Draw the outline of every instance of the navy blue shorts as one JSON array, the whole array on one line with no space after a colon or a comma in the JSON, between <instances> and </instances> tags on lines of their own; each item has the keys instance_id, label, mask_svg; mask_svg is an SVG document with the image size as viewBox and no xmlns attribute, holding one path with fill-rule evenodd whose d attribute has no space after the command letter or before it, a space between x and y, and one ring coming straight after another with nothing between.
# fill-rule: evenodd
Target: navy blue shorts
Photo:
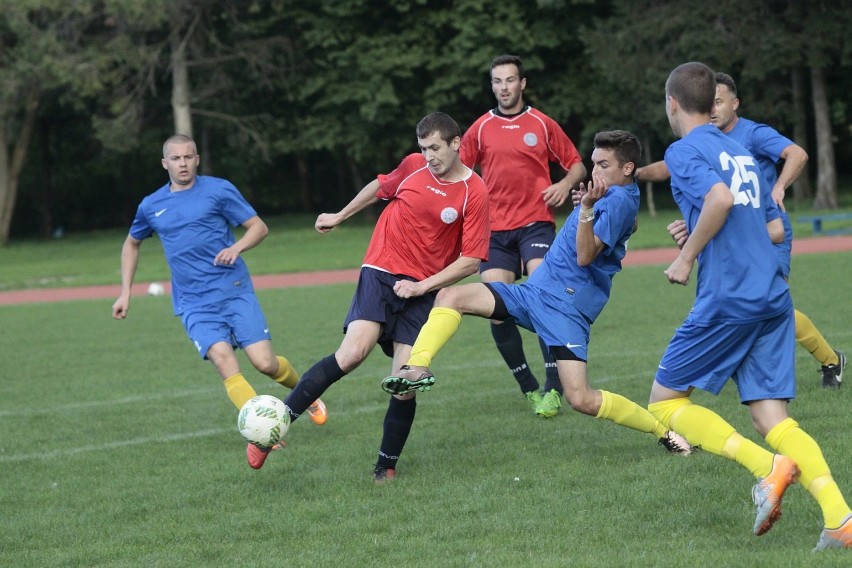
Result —
<instances>
[{"instance_id":1,"label":"navy blue shorts","mask_svg":"<svg viewBox=\"0 0 852 568\"><path fill-rule=\"evenodd\" d=\"M387 357L393 357L393 341L412 346L420 330L427 320L434 303L437 292L431 292L423 296L405 299L398 297L393 290L395 283L400 280L417 281L407 276L399 276L368 267L362 267L354 296L343 326L344 334L350 323L357 320L371 321L383 324L378 343Z\"/></svg>"},{"instance_id":2,"label":"navy blue shorts","mask_svg":"<svg viewBox=\"0 0 852 568\"><path fill-rule=\"evenodd\" d=\"M526 273L526 265L530 260L543 258L553 242L556 234L555 227L551 222L536 222L517 229L491 232L488 260L481 263L480 268L480 273L490 269L502 269L514 272L516 280Z\"/></svg>"}]
</instances>

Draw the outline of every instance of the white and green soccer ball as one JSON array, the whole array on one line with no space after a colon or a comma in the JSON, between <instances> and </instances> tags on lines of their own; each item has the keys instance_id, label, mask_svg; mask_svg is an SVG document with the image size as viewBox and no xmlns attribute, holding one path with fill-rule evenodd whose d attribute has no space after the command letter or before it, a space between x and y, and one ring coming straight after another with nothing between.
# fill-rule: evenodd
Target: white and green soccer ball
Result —
<instances>
[{"instance_id":1,"label":"white and green soccer ball","mask_svg":"<svg viewBox=\"0 0 852 568\"><path fill-rule=\"evenodd\" d=\"M238 413L238 428L241 434L248 442L263 448L271 447L280 441L287 433L290 423L290 416L287 406L279 399L270 395L260 395L248 400Z\"/></svg>"}]
</instances>

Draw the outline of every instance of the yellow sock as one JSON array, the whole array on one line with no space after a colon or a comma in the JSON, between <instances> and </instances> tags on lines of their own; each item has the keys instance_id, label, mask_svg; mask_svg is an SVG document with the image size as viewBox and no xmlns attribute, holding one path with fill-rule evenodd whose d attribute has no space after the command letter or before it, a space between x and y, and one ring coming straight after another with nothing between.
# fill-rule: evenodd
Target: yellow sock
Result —
<instances>
[{"instance_id":1,"label":"yellow sock","mask_svg":"<svg viewBox=\"0 0 852 568\"><path fill-rule=\"evenodd\" d=\"M407 363L411 365L428 367L435 355L449 340L459 328L462 317L460 313L453 309L437 307L431 310L427 321L421 329L413 346L411 355Z\"/></svg>"},{"instance_id":2,"label":"yellow sock","mask_svg":"<svg viewBox=\"0 0 852 568\"><path fill-rule=\"evenodd\" d=\"M808 317L798 310L794 310L795 314L795 334L797 342L810 352L816 360L824 366L829 365L835 365L839 363L839 359L837 354L824 337Z\"/></svg>"},{"instance_id":3,"label":"yellow sock","mask_svg":"<svg viewBox=\"0 0 852 568\"><path fill-rule=\"evenodd\" d=\"M665 435L667 428L658 419L651 415L649 411L623 396L603 390L601 390L602 400L601 406L596 416L598 418L610 420L620 425L643 432L652 433L659 439Z\"/></svg>"},{"instance_id":4,"label":"yellow sock","mask_svg":"<svg viewBox=\"0 0 852 568\"><path fill-rule=\"evenodd\" d=\"M228 397L238 410L249 400L256 396L256 392L243 376L241 372L226 379L224 383Z\"/></svg>"},{"instance_id":5,"label":"yellow sock","mask_svg":"<svg viewBox=\"0 0 852 568\"><path fill-rule=\"evenodd\" d=\"M718 415L706 408L692 403L688 398L680 398L649 404L649 411L671 429L684 436L691 444L711 453L733 460L752 472L755 477L764 477L771 472L773 457L772 453L737 433L734 428Z\"/></svg>"},{"instance_id":6,"label":"yellow sock","mask_svg":"<svg viewBox=\"0 0 852 568\"><path fill-rule=\"evenodd\" d=\"M291 389L295 387L299 380L299 376L298 374L290 362L284 356L276 356L279 363L279 368L278 373L274 378L274 380L283 386Z\"/></svg>"},{"instance_id":7,"label":"yellow sock","mask_svg":"<svg viewBox=\"0 0 852 568\"><path fill-rule=\"evenodd\" d=\"M799 427L793 418L787 418L775 426L766 436L767 443L779 452L795 461L801 471L800 482L816 499L822 511L826 527L838 527L849 513L850 509L833 478L819 446L815 440Z\"/></svg>"}]
</instances>

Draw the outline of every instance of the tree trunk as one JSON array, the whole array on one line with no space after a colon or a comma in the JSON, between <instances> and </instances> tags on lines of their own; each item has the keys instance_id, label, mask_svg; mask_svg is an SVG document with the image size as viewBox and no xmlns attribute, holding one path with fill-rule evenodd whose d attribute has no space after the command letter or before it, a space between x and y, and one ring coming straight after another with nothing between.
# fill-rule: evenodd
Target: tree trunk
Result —
<instances>
[{"instance_id":1,"label":"tree trunk","mask_svg":"<svg viewBox=\"0 0 852 568\"><path fill-rule=\"evenodd\" d=\"M817 154L817 187L813 206L817 209L836 209L838 205L837 200L837 182L828 102L825 83L824 70L818 67L811 67L811 82L816 132Z\"/></svg>"},{"instance_id":2,"label":"tree trunk","mask_svg":"<svg viewBox=\"0 0 852 568\"><path fill-rule=\"evenodd\" d=\"M794 142L807 151L807 114L805 96L803 85L804 79L801 66L794 66L791 73L794 116L793 129ZM804 171L792 184L793 194L793 201L798 204L810 200L813 196L813 190L807 164Z\"/></svg>"},{"instance_id":3,"label":"tree trunk","mask_svg":"<svg viewBox=\"0 0 852 568\"><path fill-rule=\"evenodd\" d=\"M306 213L313 212L313 197L310 190L309 177L309 165L303 153L297 153L295 157L298 175L298 181L300 201L301 210Z\"/></svg>"},{"instance_id":4,"label":"tree trunk","mask_svg":"<svg viewBox=\"0 0 852 568\"><path fill-rule=\"evenodd\" d=\"M24 115L19 134L10 155L8 152L10 141L7 137L7 125L4 120L0 119L0 245L7 245L12 217L16 201L20 175L24 165L32 136L39 102L39 93L33 90L28 93L24 106Z\"/></svg>"},{"instance_id":5,"label":"tree trunk","mask_svg":"<svg viewBox=\"0 0 852 568\"><path fill-rule=\"evenodd\" d=\"M185 38L181 38L179 31L175 30L172 34L171 39L172 90L171 102L173 110L175 130L175 134L182 134L192 137L192 121L190 103L190 87L186 54L186 43Z\"/></svg>"}]
</instances>

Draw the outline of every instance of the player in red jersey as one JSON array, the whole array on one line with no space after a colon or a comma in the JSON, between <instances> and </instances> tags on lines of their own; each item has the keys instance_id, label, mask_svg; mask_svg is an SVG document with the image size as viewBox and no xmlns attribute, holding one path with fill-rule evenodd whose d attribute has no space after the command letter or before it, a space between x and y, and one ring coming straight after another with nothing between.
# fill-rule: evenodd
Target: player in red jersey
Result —
<instances>
[{"instance_id":1,"label":"player in red jersey","mask_svg":"<svg viewBox=\"0 0 852 568\"><path fill-rule=\"evenodd\" d=\"M315 226L322 233L328 232L356 213L381 199L390 201L379 217L365 256L356 290L344 326L344 337L337 351L316 363L307 371L285 401L290 410L292 420L296 420L322 392L361 364L377 344L391 358L394 374L408 360L414 340L428 317L438 290L475 273L487 255L490 230L488 220L488 193L483 180L459 159L461 132L456 122L445 113L432 113L421 119L416 130L420 153L407 156L392 172L369 183L339 213L325 213L318 216ZM395 475L395 466L413 424L417 401L410 394L391 397L384 423L384 433L375 472L376 480L380 482Z\"/></svg>"},{"instance_id":2,"label":"player in red jersey","mask_svg":"<svg viewBox=\"0 0 852 568\"><path fill-rule=\"evenodd\" d=\"M464 134L460 151L462 161L471 168L479 164L489 192L491 235L488 260L480 265L481 281L512 283L536 269L555 238L554 207L562 206L573 187L585 177L586 171L576 147L555 121L536 109L524 104L523 96L526 80L520 57L503 54L492 61L490 75L497 106L480 117ZM540 344L545 363L546 377L543 395L539 390L541 386L527 364L520 332L514 322L491 321L491 331L499 351L537 415L548 417L556 415L561 406L562 392L555 361L544 344ZM558 164L566 173L556 184L551 181L550 162Z\"/></svg>"}]
</instances>

